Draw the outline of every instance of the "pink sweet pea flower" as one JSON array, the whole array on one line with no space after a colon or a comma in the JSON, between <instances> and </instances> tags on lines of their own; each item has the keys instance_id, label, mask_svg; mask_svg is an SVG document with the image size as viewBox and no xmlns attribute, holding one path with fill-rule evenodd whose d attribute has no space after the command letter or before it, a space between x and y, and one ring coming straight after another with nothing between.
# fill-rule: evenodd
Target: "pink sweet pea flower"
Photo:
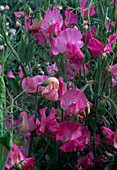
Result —
<instances>
[{"instance_id":1,"label":"pink sweet pea flower","mask_svg":"<svg viewBox=\"0 0 117 170\"><path fill-rule=\"evenodd\" d=\"M59 81L59 85L58 94L58 99L59 101L63 98L62 97L67 90L67 84L63 83L63 79L62 77Z\"/></svg>"},{"instance_id":2,"label":"pink sweet pea flower","mask_svg":"<svg viewBox=\"0 0 117 170\"><path fill-rule=\"evenodd\" d=\"M51 77L52 76L53 77L54 76L56 71L59 71L56 65L56 63L52 64L54 65L48 66L48 71Z\"/></svg>"},{"instance_id":3,"label":"pink sweet pea flower","mask_svg":"<svg viewBox=\"0 0 117 170\"><path fill-rule=\"evenodd\" d=\"M11 149L7 163L5 167L5 170L8 170L14 167L15 168L21 167L21 170L30 170L30 168L34 166L35 159L33 157L29 158L25 158L25 157L22 153L21 151L15 143L13 143L13 148ZM6 148L4 151L5 153Z\"/></svg>"},{"instance_id":4,"label":"pink sweet pea flower","mask_svg":"<svg viewBox=\"0 0 117 170\"><path fill-rule=\"evenodd\" d=\"M14 14L16 18L17 19L22 18L20 17L24 16L24 11L17 11L19 12L14 12Z\"/></svg>"},{"instance_id":5,"label":"pink sweet pea flower","mask_svg":"<svg viewBox=\"0 0 117 170\"><path fill-rule=\"evenodd\" d=\"M0 64L0 76L2 72L2 66Z\"/></svg>"},{"instance_id":6,"label":"pink sweet pea flower","mask_svg":"<svg viewBox=\"0 0 117 170\"><path fill-rule=\"evenodd\" d=\"M36 130L36 134L39 135L37 134L42 135L46 133L46 132L50 132L54 133L58 130L59 126L59 123L55 120L59 120L62 118L58 117L55 117L56 113L57 115L57 110L52 107L52 108L48 116L47 115L47 118L45 113L47 109L47 107L40 109L39 111L41 115L41 124L39 128L39 129Z\"/></svg>"},{"instance_id":7,"label":"pink sweet pea flower","mask_svg":"<svg viewBox=\"0 0 117 170\"><path fill-rule=\"evenodd\" d=\"M77 145L78 145L78 141L77 138L78 138L82 135L81 130L81 124L78 124L74 121L63 121L62 124L61 122L58 130L56 134L56 141L59 142L64 143L59 149L65 152L70 152L76 149Z\"/></svg>"},{"instance_id":8,"label":"pink sweet pea flower","mask_svg":"<svg viewBox=\"0 0 117 170\"><path fill-rule=\"evenodd\" d=\"M99 128L101 129L101 130L104 135L106 135L107 143L108 145L112 145L113 143L113 136L114 132L112 131L110 131L112 130L103 126Z\"/></svg>"},{"instance_id":9,"label":"pink sweet pea flower","mask_svg":"<svg viewBox=\"0 0 117 170\"><path fill-rule=\"evenodd\" d=\"M43 22L41 26L41 28L47 32L47 33L54 34L58 35L59 34L61 30L60 30L63 24L62 16L61 15L57 10L54 10L50 11L52 10L47 10L45 14L45 16Z\"/></svg>"},{"instance_id":10,"label":"pink sweet pea flower","mask_svg":"<svg viewBox=\"0 0 117 170\"><path fill-rule=\"evenodd\" d=\"M26 93L36 93L37 88L38 85L38 90L38 92L39 92L44 89L44 86L43 88L40 84L45 80L49 77L48 76L42 75L38 75L32 78L28 77L23 79L22 84L22 89L25 90ZM28 89L25 88L29 87L28 88ZM38 84L39 85L40 85L39 87Z\"/></svg>"},{"instance_id":11,"label":"pink sweet pea flower","mask_svg":"<svg viewBox=\"0 0 117 170\"><path fill-rule=\"evenodd\" d=\"M30 31L34 34L39 33L41 30L42 20L39 21L39 22L35 20L34 19L34 23L29 27L29 31Z\"/></svg>"},{"instance_id":12,"label":"pink sweet pea flower","mask_svg":"<svg viewBox=\"0 0 117 170\"><path fill-rule=\"evenodd\" d=\"M45 46L45 42L46 38L44 34L45 33L36 33L34 37L38 42L40 44L38 45Z\"/></svg>"},{"instance_id":13,"label":"pink sweet pea flower","mask_svg":"<svg viewBox=\"0 0 117 170\"><path fill-rule=\"evenodd\" d=\"M94 5L93 3L90 8L91 9L89 9L86 8L90 7L89 6L89 5L86 7L85 8L85 4L86 4L88 0L81 0L80 7L82 10L80 12L81 12L81 16L85 15L83 16L88 17L88 11L89 10L89 15L89 16L93 16L95 14ZM85 11L83 12L84 9L85 10ZM86 10L85 9L86 9L87 10Z\"/></svg>"},{"instance_id":14,"label":"pink sweet pea flower","mask_svg":"<svg viewBox=\"0 0 117 170\"><path fill-rule=\"evenodd\" d=\"M8 74L8 77L13 78L15 78L11 70Z\"/></svg>"},{"instance_id":15,"label":"pink sweet pea flower","mask_svg":"<svg viewBox=\"0 0 117 170\"><path fill-rule=\"evenodd\" d=\"M113 35L110 35L108 39L108 43L111 45L112 44L117 40L117 33L113 33Z\"/></svg>"},{"instance_id":16,"label":"pink sweet pea flower","mask_svg":"<svg viewBox=\"0 0 117 170\"><path fill-rule=\"evenodd\" d=\"M90 103L89 102L85 95L81 90L75 89L71 89L66 92L64 94L61 100L61 103L60 104L63 109L63 110L67 110L67 115L71 115L72 114L80 116L80 118L83 118L83 116L86 117L86 114L85 109L87 108L87 104L89 104L91 106L93 105Z\"/></svg>"},{"instance_id":17,"label":"pink sweet pea flower","mask_svg":"<svg viewBox=\"0 0 117 170\"><path fill-rule=\"evenodd\" d=\"M96 57L101 54L105 55L105 52L109 51L107 52L113 52L113 51L110 44L108 43L104 48L104 46L101 42L94 38L90 38L89 42L87 47L90 49L94 57Z\"/></svg>"},{"instance_id":18,"label":"pink sweet pea flower","mask_svg":"<svg viewBox=\"0 0 117 170\"><path fill-rule=\"evenodd\" d=\"M90 151L85 157L78 160L78 168L84 170L88 169L90 166L92 168L94 164L92 161L94 158L93 153Z\"/></svg>"},{"instance_id":19,"label":"pink sweet pea flower","mask_svg":"<svg viewBox=\"0 0 117 170\"><path fill-rule=\"evenodd\" d=\"M64 30L63 30L57 38L50 38L50 45L51 45L49 54L53 56L55 56L59 53L65 53L69 48L66 46L70 46L71 50L67 52L68 54L68 58L71 54L71 52L76 56L80 58L83 58L84 56L80 50L80 49L83 45L83 41L81 41L82 36L79 30L77 30L73 28L68 28ZM76 53L79 52L79 55Z\"/></svg>"},{"instance_id":20,"label":"pink sweet pea flower","mask_svg":"<svg viewBox=\"0 0 117 170\"><path fill-rule=\"evenodd\" d=\"M31 23L31 22L34 23L34 19L31 20L30 18L27 22L26 20L26 29L24 25L24 27L25 31L27 29L28 31Z\"/></svg>"},{"instance_id":21,"label":"pink sweet pea flower","mask_svg":"<svg viewBox=\"0 0 117 170\"><path fill-rule=\"evenodd\" d=\"M109 66L108 71L114 76L112 77L116 77L117 75L117 64L116 64L112 66Z\"/></svg>"},{"instance_id":22,"label":"pink sweet pea flower","mask_svg":"<svg viewBox=\"0 0 117 170\"><path fill-rule=\"evenodd\" d=\"M68 27L73 23L77 23L78 19L77 20L77 15L69 9L67 7L66 9L65 14L66 20L65 18L65 23L66 27Z\"/></svg>"},{"instance_id":23,"label":"pink sweet pea flower","mask_svg":"<svg viewBox=\"0 0 117 170\"><path fill-rule=\"evenodd\" d=\"M31 115L27 116L27 113L24 111L19 114L22 116L23 122L22 120L23 127L21 127L21 130L24 132L30 131L30 132L34 131L38 126L39 128L40 122L36 117L36 122L34 121L35 119L35 115Z\"/></svg>"},{"instance_id":24,"label":"pink sweet pea flower","mask_svg":"<svg viewBox=\"0 0 117 170\"><path fill-rule=\"evenodd\" d=\"M111 22L111 23L110 22L106 22L107 31L108 30L111 32L111 29L109 30L110 24L114 25L113 26L114 28L115 22Z\"/></svg>"},{"instance_id":25,"label":"pink sweet pea flower","mask_svg":"<svg viewBox=\"0 0 117 170\"><path fill-rule=\"evenodd\" d=\"M51 77L46 80L44 81L47 81L48 84L47 87L46 86L42 92L42 96L43 94L47 99L48 100L57 101L58 100L58 96L59 82L57 78Z\"/></svg>"},{"instance_id":26,"label":"pink sweet pea flower","mask_svg":"<svg viewBox=\"0 0 117 170\"><path fill-rule=\"evenodd\" d=\"M82 34L82 39L84 42L89 40L91 37L95 37L96 33L96 27L93 27L93 28L87 31Z\"/></svg>"}]
</instances>

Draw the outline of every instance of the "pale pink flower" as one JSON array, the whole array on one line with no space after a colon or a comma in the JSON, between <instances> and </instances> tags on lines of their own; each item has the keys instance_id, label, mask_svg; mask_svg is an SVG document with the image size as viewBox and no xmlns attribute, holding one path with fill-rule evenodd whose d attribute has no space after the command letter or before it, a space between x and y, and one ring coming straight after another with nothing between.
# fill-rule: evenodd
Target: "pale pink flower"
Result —
<instances>
[{"instance_id":1,"label":"pale pink flower","mask_svg":"<svg viewBox=\"0 0 117 170\"><path fill-rule=\"evenodd\" d=\"M65 53L68 49L68 43L70 46L71 50L73 54L74 55L79 56L77 57L82 58L84 56L80 50L80 49L83 45L83 41L81 41L82 35L79 30L77 30L72 28L68 28L64 30L63 30L57 38L50 38L50 45L51 45L49 54L53 56L54 56L60 53ZM68 54L69 55L68 58L71 54L69 49ZM77 53L78 52L80 53Z\"/></svg>"},{"instance_id":2,"label":"pale pink flower","mask_svg":"<svg viewBox=\"0 0 117 170\"><path fill-rule=\"evenodd\" d=\"M10 29L11 35L15 35L16 31L16 29Z\"/></svg>"},{"instance_id":3,"label":"pale pink flower","mask_svg":"<svg viewBox=\"0 0 117 170\"><path fill-rule=\"evenodd\" d=\"M0 51L4 49L4 45L0 45Z\"/></svg>"},{"instance_id":4,"label":"pale pink flower","mask_svg":"<svg viewBox=\"0 0 117 170\"><path fill-rule=\"evenodd\" d=\"M81 0L80 7L82 10L80 12L81 12L81 16L85 15L83 16L88 17L88 11L89 11L89 16L93 16L95 14L94 5L93 3L90 8L91 9L88 9L86 8L88 8L89 6L89 5L86 7L85 8L85 4L86 4L88 0ZM83 10L84 10L86 11L82 12L84 11ZM85 9L86 9L87 10L86 10Z\"/></svg>"},{"instance_id":5,"label":"pale pink flower","mask_svg":"<svg viewBox=\"0 0 117 170\"><path fill-rule=\"evenodd\" d=\"M9 6L7 4L5 7L6 10L9 10Z\"/></svg>"},{"instance_id":6,"label":"pale pink flower","mask_svg":"<svg viewBox=\"0 0 117 170\"><path fill-rule=\"evenodd\" d=\"M46 33L53 34L59 35L58 34L60 33L62 25L63 25L63 22L61 14L56 10L52 10L51 12L51 10L47 10L45 14L45 16L43 22L41 26L42 29L46 31Z\"/></svg>"},{"instance_id":7,"label":"pale pink flower","mask_svg":"<svg viewBox=\"0 0 117 170\"><path fill-rule=\"evenodd\" d=\"M52 76L53 77L54 76L56 71L58 71L58 69L56 65L56 63L55 63L52 65L48 66L48 71L51 77Z\"/></svg>"},{"instance_id":8,"label":"pale pink flower","mask_svg":"<svg viewBox=\"0 0 117 170\"><path fill-rule=\"evenodd\" d=\"M20 17L24 16L24 11L17 11L19 12L14 12L14 14L16 18L17 19L22 18Z\"/></svg>"},{"instance_id":9,"label":"pale pink flower","mask_svg":"<svg viewBox=\"0 0 117 170\"><path fill-rule=\"evenodd\" d=\"M88 29L88 25L87 24L83 26L85 29Z\"/></svg>"},{"instance_id":10,"label":"pale pink flower","mask_svg":"<svg viewBox=\"0 0 117 170\"><path fill-rule=\"evenodd\" d=\"M0 6L0 11L3 11L5 9L3 5Z\"/></svg>"},{"instance_id":11,"label":"pale pink flower","mask_svg":"<svg viewBox=\"0 0 117 170\"><path fill-rule=\"evenodd\" d=\"M9 26L9 22L8 23L7 21L6 26Z\"/></svg>"},{"instance_id":12,"label":"pale pink flower","mask_svg":"<svg viewBox=\"0 0 117 170\"><path fill-rule=\"evenodd\" d=\"M16 22L16 26L19 27L21 25L17 20Z\"/></svg>"},{"instance_id":13,"label":"pale pink flower","mask_svg":"<svg viewBox=\"0 0 117 170\"><path fill-rule=\"evenodd\" d=\"M25 158L25 157L22 153L21 151L15 143L13 143L13 146L10 152L9 157L7 163L5 167L5 170L8 170L14 167L14 165L16 169L17 168L21 166L21 169L24 170L28 170L32 167L34 166L35 159L33 157L29 158ZM6 148L4 151L5 153Z\"/></svg>"},{"instance_id":14,"label":"pale pink flower","mask_svg":"<svg viewBox=\"0 0 117 170\"><path fill-rule=\"evenodd\" d=\"M40 122L36 117L36 123L35 120L35 115L31 115L27 116L27 113L24 111L20 113L21 116L23 120L22 123L23 127L22 125L21 130L24 132L30 131L31 132L35 130L35 129L39 127L40 123Z\"/></svg>"}]
</instances>

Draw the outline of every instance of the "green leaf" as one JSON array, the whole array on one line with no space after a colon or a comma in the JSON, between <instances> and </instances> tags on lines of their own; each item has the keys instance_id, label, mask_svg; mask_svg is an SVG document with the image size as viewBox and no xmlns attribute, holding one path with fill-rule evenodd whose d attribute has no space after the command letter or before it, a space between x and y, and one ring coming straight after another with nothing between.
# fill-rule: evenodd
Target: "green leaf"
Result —
<instances>
[{"instance_id":1,"label":"green leaf","mask_svg":"<svg viewBox=\"0 0 117 170\"><path fill-rule=\"evenodd\" d=\"M18 47L18 53L20 58L22 62L22 63L26 63L26 65L27 65L33 56L33 42L27 43L26 42L23 38L22 38L20 43Z\"/></svg>"},{"instance_id":2,"label":"green leaf","mask_svg":"<svg viewBox=\"0 0 117 170\"><path fill-rule=\"evenodd\" d=\"M0 142L5 148L6 146L6 148L9 152L12 148L12 136L10 131L7 131L4 135L0 136Z\"/></svg>"},{"instance_id":3,"label":"green leaf","mask_svg":"<svg viewBox=\"0 0 117 170\"><path fill-rule=\"evenodd\" d=\"M6 77L8 83L12 88L14 91L14 92L19 93L19 88L18 81L14 78Z\"/></svg>"}]
</instances>

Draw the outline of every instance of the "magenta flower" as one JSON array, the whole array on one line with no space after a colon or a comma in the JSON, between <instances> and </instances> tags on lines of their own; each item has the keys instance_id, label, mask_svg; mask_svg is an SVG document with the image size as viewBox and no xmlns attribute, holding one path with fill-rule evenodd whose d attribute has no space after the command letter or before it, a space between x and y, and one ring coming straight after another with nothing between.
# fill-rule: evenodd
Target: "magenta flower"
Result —
<instances>
[{"instance_id":1,"label":"magenta flower","mask_svg":"<svg viewBox=\"0 0 117 170\"><path fill-rule=\"evenodd\" d=\"M44 80L45 80L49 77L48 76L42 75L38 75L32 78L28 77L23 79L22 84L22 89L25 90L26 93L35 93L37 89L37 85L38 87L38 92L39 92L45 88L40 85ZM25 88L29 87L28 88L28 89ZM41 86L38 86L39 85Z\"/></svg>"},{"instance_id":2,"label":"magenta flower","mask_svg":"<svg viewBox=\"0 0 117 170\"><path fill-rule=\"evenodd\" d=\"M13 148L11 149L7 163L5 167L5 170L8 170L14 167L15 169L19 167L21 167L21 170L28 170L32 167L34 166L35 159L33 157L29 158L25 158L25 157L22 153L21 151L15 143L13 143ZM4 151L5 153L6 148Z\"/></svg>"},{"instance_id":3,"label":"magenta flower","mask_svg":"<svg viewBox=\"0 0 117 170\"><path fill-rule=\"evenodd\" d=\"M39 33L41 30L42 20L39 21L39 22L35 20L34 20L33 24L29 27L29 31L30 31L34 34Z\"/></svg>"},{"instance_id":4,"label":"magenta flower","mask_svg":"<svg viewBox=\"0 0 117 170\"><path fill-rule=\"evenodd\" d=\"M8 77L13 78L15 78L11 70L8 74Z\"/></svg>"},{"instance_id":5,"label":"magenta flower","mask_svg":"<svg viewBox=\"0 0 117 170\"><path fill-rule=\"evenodd\" d=\"M95 37L96 33L96 27L93 27L93 28L87 31L82 34L82 39L84 42L89 40L91 37Z\"/></svg>"},{"instance_id":6,"label":"magenta flower","mask_svg":"<svg viewBox=\"0 0 117 170\"><path fill-rule=\"evenodd\" d=\"M101 129L101 130L104 135L106 135L107 143L108 145L112 145L113 143L113 133L115 132L111 131L112 130L103 126L99 128Z\"/></svg>"},{"instance_id":7,"label":"magenta flower","mask_svg":"<svg viewBox=\"0 0 117 170\"><path fill-rule=\"evenodd\" d=\"M113 28L115 26L115 22L111 22L111 23L110 22L106 22L107 31L108 30L110 31L111 33L111 29L109 30L110 25L111 24L112 24Z\"/></svg>"},{"instance_id":8,"label":"magenta flower","mask_svg":"<svg viewBox=\"0 0 117 170\"><path fill-rule=\"evenodd\" d=\"M94 164L92 161L94 158L93 153L90 151L85 157L78 160L78 168L84 170L88 169L90 166L92 168Z\"/></svg>"},{"instance_id":9,"label":"magenta flower","mask_svg":"<svg viewBox=\"0 0 117 170\"><path fill-rule=\"evenodd\" d=\"M117 40L117 33L113 33L113 35L110 35L108 39L108 43L111 45L112 44Z\"/></svg>"},{"instance_id":10,"label":"magenta flower","mask_svg":"<svg viewBox=\"0 0 117 170\"><path fill-rule=\"evenodd\" d=\"M36 133L40 135L42 135L46 133L46 132L50 132L54 133L58 130L59 126L59 123L55 120L59 120L62 118L58 117L55 117L56 113L57 115L57 110L52 107L52 108L48 116L47 115L47 118L45 113L47 109L47 107L40 109L39 111L41 115L41 124L39 128L40 129L37 129Z\"/></svg>"},{"instance_id":11,"label":"magenta flower","mask_svg":"<svg viewBox=\"0 0 117 170\"><path fill-rule=\"evenodd\" d=\"M45 16L43 22L41 26L42 29L46 31L46 33L53 34L59 35L58 34L60 33L62 25L63 25L63 22L61 14L56 10L52 10L51 12L51 10L47 10L45 14Z\"/></svg>"},{"instance_id":12,"label":"magenta flower","mask_svg":"<svg viewBox=\"0 0 117 170\"><path fill-rule=\"evenodd\" d=\"M104 46L101 42L94 38L90 38L89 42L87 47L90 49L94 57L95 57L101 54L105 55L105 52L109 51L107 52L113 52L113 51L110 44L108 43L104 48Z\"/></svg>"},{"instance_id":13,"label":"magenta flower","mask_svg":"<svg viewBox=\"0 0 117 170\"><path fill-rule=\"evenodd\" d=\"M2 72L2 66L0 64L0 76Z\"/></svg>"},{"instance_id":14,"label":"magenta flower","mask_svg":"<svg viewBox=\"0 0 117 170\"><path fill-rule=\"evenodd\" d=\"M81 41L82 36L79 30L77 30L72 28L68 28L64 30L63 30L57 38L51 38L50 41L50 45L51 45L49 54L53 56L57 55L59 53L65 53L68 49L68 43L70 46L70 48L73 48L69 51L68 52L68 58L71 54L70 51L71 51L74 53L72 54L80 58L83 58L84 56L80 50L80 49L83 45L83 41ZM76 53L79 52L79 55Z\"/></svg>"},{"instance_id":15,"label":"magenta flower","mask_svg":"<svg viewBox=\"0 0 117 170\"><path fill-rule=\"evenodd\" d=\"M17 19L22 18L20 17L24 16L24 11L17 11L19 12L14 12L14 14L16 18Z\"/></svg>"},{"instance_id":16,"label":"magenta flower","mask_svg":"<svg viewBox=\"0 0 117 170\"><path fill-rule=\"evenodd\" d=\"M109 66L108 71L114 76L112 77L116 77L117 75L117 64L116 64L112 66Z\"/></svg>"},{"instance_id":17,"label":"magenta flower","mask_svg":"<svg viewBox=\"0 0 117 170\"><path fill-rule=\"evenodd\" d=\"M77 138L78 138L82 135L81 130L81 124L78 124L74 121L63 121L62 124L61 122L58 130L56 134L56 141L62 143L64 143L59 149L65 152L70 152L76 149L77 145L78 145L78 141Z\"/></svg>"},{"instance_id":18,"label":"magenta flower","mask_svg":"<svg viewBox=\"0 0 117 170\"><path fill-rule=\"evenodd\" d=\"M53 77L54 76L56 71L59 71L56 65L56 63L55 63L52 65L48 66L48 71L51 77L52 76Z\"/></svg>"},{"instance_id":19,"label":"magenta flower","mask_svg":"<svg viewBox=\"0 0 117 170\"><path fill-rule=\"evenodd\" d=\"M77 20L77 15L69 9L67 7L66 9L65 14L66 20L65 18L65 23L66 27L68 27L73 23L77 23L78 19Z\"/></svg>"},{"instance_id":20,"label":"magenta flower","mask_svg":"<svg viewBox=\"0 0 117 170\"><path fill-rule=\"evenodd\" d=\"M85 17L88 17L88 10L89 10L89 16L93 16L95 14L95 10L94 10L94 4L91 5L90 9L87 9L90 6L89 5L86 8L85 5L87 3L88 0L81 0L80 7L82 9L80 12L81 12L81 16L83 16L83 13ZM85 11L83 12L84 9ZM87 10L86 9L87 9Z\"/></svg>"},{"instance_id":21,"label":"magenta flower","mask_svg":"<svg viewBox=\"0 0 117 170\"><path fill-rule=\"evenodd\" d=\"M70 89L72 90L68 90L67 93L66 91L61 100L61 103L60 104L63 109L63 110L67 110L67 115L71 115L72 114L77 115L78 113L80 117L83 118L82 116L83 116L87 117L86 116L85 110L87 107L88 102L91 107L92 105L88 100L85 95L81 90L75 89Z\"/></svg>"}]
</instances>

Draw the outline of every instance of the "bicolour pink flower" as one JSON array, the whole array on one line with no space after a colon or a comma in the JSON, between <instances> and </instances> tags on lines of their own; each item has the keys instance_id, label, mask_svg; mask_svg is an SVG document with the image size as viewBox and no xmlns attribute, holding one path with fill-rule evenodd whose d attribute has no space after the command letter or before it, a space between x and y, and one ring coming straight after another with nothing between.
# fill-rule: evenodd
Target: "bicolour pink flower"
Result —
<instances>
[{"instance_id":1,"label":"bicolour pink flower","mask_svg":"<svg viewBox=\"0 0 117 170\"><path fill-rule=\"evenodd\" d=\"M62 16L61 15L57 10L54 10L50 11L52 10L47 10L45 14L45 16L43 22L41 26L42 29L46 31L46 33L59 35L59 34L61 30L61 28L63 24Z\"/></svg>"},{"instance_id":2,"label":"bicolour pink flower","mask_svg":"<svg viewBox=\"0 0 117 170\"><path fill-rule=\"evenodd\" d=\"M96 27L93 27L93 28L87 31L82 34L82 39L84 42L89 40L91 37L95 37L96 33Z\"/></svg>"},{"instance_id":3,"label":"bicolour pink flower","mask_svg":"<svg viewBox=\"0 0 117 170\"><path fill-rule=\"evenodd\" d=\"M112 77L116 77L117 75L117 64L116 64L112 66L109 66L108 71L114 76Z\"/></svg>"},{"instance_id":4,"label":"bicolour pink flower","mask_svg":"<svg viewBox=\"0 0 117 170\"><path fill-rule=\"evenodd\" d=\"M94 164L92 161L93 161L94 157L92 152L90 151L86 156L78 160L78 168L84 170L88 169L90 166L92 168Z\"/></svg>"},{"instance_id":5,"label":"bicolour pink flower","mask_svg":"<svg viewBox=\"0 0 117 170\"><path fill-rule=\"evenodd\" d=\"M108 38L108 42L110 45L114 43L117 39L117 33L113 33L113 35L110 35Z\"/></svg>"},{"instance_id":6,"label":"bicolour pink flower","mask_svg":"<svg viewBox=\"0 0 117 170\"><path fill-rule=\"evenodd\" d=\"M56 113L57 115L57 110L52 107L52 108L48 116L46 118L46 114L45 113L47 109L47 107L40 109L39 111L41 115L41 123L39 129L36 130L37 135L40 134L38 135L42 135L46 133L46 132L50 132L54 133L58 130L59 126L59 123L55 120L59 120L62 118L58 117L55 117Z\"/></svg>"},{"instance_id":7,"label":"bicolour pink flower","mask_svg":"<svg viewBox=\"0 0 117 170\"><path fill-rule=\"evenodd\" d=\"M81 0L80 7L82 9L80 12L81 12L81 16L83 16L84 15L85 17L88 17L88 11L89 11L89 16L93 16L95 14L95 10L94 10L94 4L91 5L90 9L87 9L90 6L89 5L86 8L85 5L87 3L88 0ZM85 11L83 12L84 9ZM87 9L87 10L86 9Z\"/></svg>"},{"instance_id":8,"label":"bicolour pink flower","mask_svg":"<svg viewBox=\"0 0 117 170\"><path fill-rule=\"evenodd\" d=\"M49 76L42 75L38 75L34 77L33 78L27 77L23 79L22 84L22 89L25 90L26 93L36 93L37 87L38 85L38 92L39 92L45 88L40 85L40 84L45 81L48 77Z\"/></svg>"},{"instance_id":9,"label":"bicolour pink flower","mask_svg":"<svg viewBox=\"0 0 117 170\"><path fill-rule=\"evenodd\" d=\"M108 43L104 48L104 45L98 40L94 38L90 38L89 42L87 47L90 49L94 57L96 57L101 54L105 55L105 52L109 51L107 52L113 52L113 51L110 44Z\"/></svg>"},{"instance_id":10,"label":"bicolour pink flower","mask_svg":"<svg viewBox=\"0 0 117 170\"><path fill-rule=\"evenodd\" d=\"M86 117L85 108L86 110L88 103L91 107L92 105L88 100L85 95L81 90L75 89L71 89L66 92L64 94L61 100L61 103L60 104L63 109L63 110L67 110L67 115L71 115L72 114L76 115L78 114L81 118Z\"/></svg>"},{"instance_id":11,"label":"bicolour pink flower","mask_svg":"<svg viewBox=\"0 0 117 170\"><path fill-rule=\"evenodd\" d=\"M25 157L22 153L21 151L15 143L13 143L13 146L10 152L9 157L7 163L5 167L5 170L9 170L14 167L15 168L17 168L21 166L21 170L28 170L32 167L34 166L35 159L33 157L29 158L25 158ZM4 151L5 153L6 148Z\"/></svg>"},{"instance_id":12,"label":"bicolour pink flower","mask_svg":"<svg viewBox=\"0 0 117 170\"><path fill-rule=\"evenodd\" d=\"M65 14L66 20L65 18L65 23L66 27L68 27L73 23L77 23L78 19L77 20L77 15L72 11L70 9L66 8Z\"/></svg>"},{"instance_id":13,"label":"bicolour pink flower","mask_svg":"<svg viewBox=\"0 0 117 170\"><path fill-rule=\"evenodd\" d=\"M68 28L64 30L63 30L57 38L50 38L50 45L51 45L49 54L53 56L55 56L60 53L64 53L68 50L68 46L70 46L71 49L66 53L68 53L68 57L70 57L70 55L74 55L78 57L79 58L83 58L84 56L80 50L80 49L83 45L83 41L81 41L82 35L79 30L77 30L73 28ZM79 52L79 55L76 53ZM74 54L71 54L72 53Z\"/></svg>"},{"instance_id":14,"label":"bicolour pink flower","mask_svg":"<svg viewBox=\"0 0 117 170\"><path fill-rule=\"evenodd\" d=\"M35 20L34 20L33 24L30 26L29 27L29 31L30 31L34 34L39 33L41 30L42 20L39 21L39 22Z\"/></svg>"},{"instance_id":15,"label":"bicolour pink flower","mask_svg":"<svg viewBox=\"0 0 117 170\"><path fill-rule=\"evenodd\" d=\"M39 128L40 122L36 117L36 123L35 120L35 115L31 115L27 116L27 112L24 111L20 113L21 116L23 120L22 123L23 126L21 128L23 132L26 132L29 131L31 132L34 131L38 126Z\"/></svg>"},{"instance_id":16,"label":"bicolour pink flower","mask_svg":"<svg viewBox=\"0 0 117 170\"><path fill-rule=\"evenodd\" d=\"M11 70L8 74L8 77L13 78L15 78Z\"/></svg>"},{"instance_id":17,"label":"bicolour pink flower","mask_svg":"<svg viewBox=\"0 0 117 170\"><path fill-rule=\"evenodd\" d=\"M34 23L34 19L31 20L30 18L27 22L26 20L26 29L25 26L24 27L25 31L27 29L28 30L29 30L30 24L33 23Z\"/></svg>"}]
</instances>

